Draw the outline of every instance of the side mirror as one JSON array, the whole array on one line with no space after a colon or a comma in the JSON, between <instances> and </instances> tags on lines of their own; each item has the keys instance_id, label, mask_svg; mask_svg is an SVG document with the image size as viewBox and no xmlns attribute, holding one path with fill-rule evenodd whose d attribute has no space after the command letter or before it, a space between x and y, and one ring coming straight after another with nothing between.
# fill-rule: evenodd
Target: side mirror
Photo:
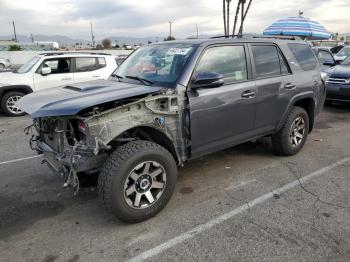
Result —
<instances>
[{"instance_id":1,"label":"side mirror","mask_svg":"<svg viewBox=\"0 0 350 262\"><path fill-rule=\"evenodd\" d=\"M216 88L222 86L224 83L224 76L221 74L214 72L199 72L196 77L193 81L191 87L191 88L195 89L202 88Z\"/></svg>"},{"instance_id":2,"label":"side mirror","mask_svg":"<svg viewBox=\"0 0 350 262\"><path fill-rule=\"evenodd\" d=\"M328 60L324 62L323 65L330 66L334 66L336 64L335 61L329 60Z\"/></svg>"},{"instance_id":3,"label":"side mirror","mask_svg":"<svg viewBox=\"0 0 350 262\"><path fill-rule=\"evenodd\" d=\"M51 74L51 68L49 67L43 67L41 70L41 74L43 75L47 75Z\"/></svg>"}]
</instances>

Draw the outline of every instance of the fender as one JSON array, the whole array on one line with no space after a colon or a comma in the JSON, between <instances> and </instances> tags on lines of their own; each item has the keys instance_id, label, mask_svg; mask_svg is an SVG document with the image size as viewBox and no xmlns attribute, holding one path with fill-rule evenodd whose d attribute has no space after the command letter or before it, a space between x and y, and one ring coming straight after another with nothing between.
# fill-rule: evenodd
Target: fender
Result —
<instances>
[{"instance_id":1,"label":"fender","mask_svg":"<svg viewBox=\"0 0 350 262\"><path fill-rule=\"evenodd\" d=\"M3 95L3 94L9 91L21 91L25 93L26 94L32 93L33 91L33 90L30 86L24 85L9 85L7 86L1 86L0 89L0 99Z\"/></svg>"},{"instance_id":2,"label":"fender","mask_svg":"<svg viewBox=\"0 0 350 262\"><path fill-rule=\"evenodd\" d=\"M282 127L288 116L288 114L294 105L299 101L306 98L311 98L313 102L313 106L312 110L314 111L312 116L308 116L310 117L310 129L309 131L311 132L313 128L313 126L315 111L316 104L315 103L315 96L314 92L310 91L308 91L296 95L291 99L285 111L284 112L282 117L277 127L276 131L280 130Z\"/></svg>"}]
</instances>

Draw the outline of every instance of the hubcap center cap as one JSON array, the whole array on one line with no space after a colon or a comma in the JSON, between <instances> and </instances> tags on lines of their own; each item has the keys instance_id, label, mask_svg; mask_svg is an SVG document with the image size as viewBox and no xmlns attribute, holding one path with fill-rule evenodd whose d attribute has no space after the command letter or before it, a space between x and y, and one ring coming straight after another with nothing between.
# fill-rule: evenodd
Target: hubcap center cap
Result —
<instances>
[{"instance_id":1,"label":"hubcap center cap","mask_svg":"<svg viewBox=\"0 0 350 262\"><path fill-rule=\"evenodd\" d=\"M138 183L140 190L143 190L144 191L148 189L151 185L151 181L149 177L147 176L143 176L139 179Z\"/></svg>"}]
</instances>

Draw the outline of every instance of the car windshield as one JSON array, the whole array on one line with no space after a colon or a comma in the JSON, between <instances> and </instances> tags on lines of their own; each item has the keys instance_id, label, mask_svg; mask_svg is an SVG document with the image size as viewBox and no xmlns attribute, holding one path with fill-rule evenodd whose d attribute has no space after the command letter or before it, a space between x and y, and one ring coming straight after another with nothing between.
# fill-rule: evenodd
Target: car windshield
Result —
<instances>
[{"instance_id":1,"label":"car windshield","mask_svg":"<svg viewBox=\"0 0 350 262\"><path fill-rule=\"evenodd\" d=\"M33 67L40 59L40 58L41 57L37 56L31 59L26 63L19 69L18 69L17 73L26 73L30 71Z\"/></svg>"},{"instance_id":2,"label":"car windshield","mask_svg":"<svg viewBox=\"0 0 350 262\"><path fill-rule=\"evenodd\" d=\"M341 64L341 65L350 66L350 56L344 60Z\"/></svg>"},{"instance_id":3,"label":"car windshield","mask_svg":"<svg viewBox=\"0 0 350 262\"><path fill-rule=\"evenodd\" d=\"M145 46L140 48L121 64L112 75L124 80L127 79L131 79L135 81L167 87L173 87L178 79L185 65L196 48L196 45L184 43L167 43L165 44L160 44Z\"/></svg>"},{"instance_id":4,"label":"car windshield","mask_svg":"<svg viewBox=\"0 0 350 262\"><path fill-rule=\"evenodd\" d=\"M350 56L350 47L346 47L342 49L337 53L337 56Z\"/></svg>"}]
</instances>

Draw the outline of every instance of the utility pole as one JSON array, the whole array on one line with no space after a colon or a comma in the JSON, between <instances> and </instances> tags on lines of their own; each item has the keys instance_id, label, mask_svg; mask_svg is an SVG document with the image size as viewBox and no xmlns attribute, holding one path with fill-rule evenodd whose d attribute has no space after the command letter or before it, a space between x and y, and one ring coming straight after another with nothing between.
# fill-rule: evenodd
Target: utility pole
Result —
<instances>
[{"instance_id":1,"label":"utility pole","mask_svg":"<svg viewBox=\"0 0 350 262\"><path fill-rule=\"evenodd\" d=\"M227 33L227 37L229 36L230 24L230 4L231 0L226 0L227 2L227 27L226 31Z\"/></svg>"},{"instance_id":2,"label":"utility pole","mask_svg":"<svg viewBox=\"0 0 350 262\"><path fill-rule=\"evenodd\" d=\"M174 22L173 21L169 21L170 32L169 36L171 39L172 35L172 25Z\"/></svg>"},{"instance_id":3,"label":"utility pole","mask_svg":"<svg viewBox=\"0 0 350 262\"><path fill-rule=\"evenodd\" d=\"M94 48L95 46L95 38L93 33L92 22L90 22L91 36L92 47Z\"/></svg>"},{"instance_id":4,"label":"utility pole","mask_svg":"<svg viewBox=\"0 0 350 262\"><path fill-rule=\"evenodd\" d=\"M16 32L15 23L16 22L12 21L14 33L14 39L16 43L17 41L17 37Z\"/></svg>"},{"instance_id":5,"label":"utility pole","mask_svg":"<svg viewBox=\"0 0 350 262\"><path fill-rule=\"evenodd\" d=\"M33 44L34 42L34 37L32 33L31 32L30 38L32 42Z\"/></svg>"},{"instance_id":6,"label":"utility pole","mask_svg":"<svg viewBox=\"0 0 350 262\"><path fill-rule=\"evenodd\" d=\"M196 24L196 32L197 40L199 37L199 33L198 24Z\"/></svg>"}]
</instances>

